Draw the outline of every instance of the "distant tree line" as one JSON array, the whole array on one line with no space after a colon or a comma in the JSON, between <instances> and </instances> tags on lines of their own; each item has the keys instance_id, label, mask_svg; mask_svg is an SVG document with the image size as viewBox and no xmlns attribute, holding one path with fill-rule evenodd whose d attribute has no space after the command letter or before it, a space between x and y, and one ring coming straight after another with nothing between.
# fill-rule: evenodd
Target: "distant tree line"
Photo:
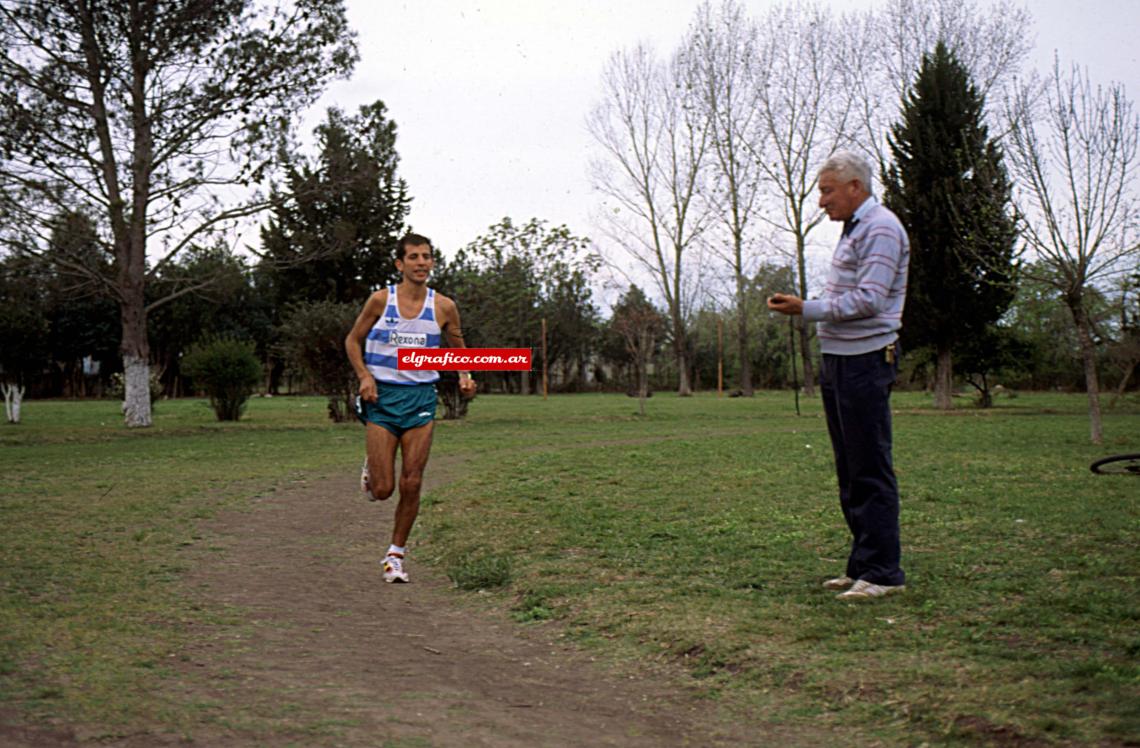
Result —
<instances>
[{"instance_id":1,"label":"distant tree line","mask_svg":"<svg viewBox=\"0 0 1140 748\"><path fill-rule=\"evenodd\" d=\"M531 348L537 365L531 373L479 373L483 391L537 393L542 365L558 391L608 388L647 398L654 390L716 389L747 397L756 388L800 386L812 394L815 345L810 328L769 316L762 302L778 289L812 296L823 280L810 252L830 253L817 238L816 167L836 147L861 147L880 169L880 197L904 219L912 238L912 275L904 328L905 386L928 388L943 408L960 385L989 405L997 387L1086 389L1097 439L1100 383L1119 394L1136 384L1138 307L1137 118L1121 87L1094 88L1080 70L1055 67L1048 80L1019 82L1032 19L1010 2L885 0L878 10L836 17L814 4L790 2L753 17L735 0L702 3L678 48L663 60L645 44L613 54L588 126L598 146L590 167L604 208L596 242L543 220L503 218L463 247L438 247L434 285L459 301L470 346ZM262 392L323 391L334 419L348 418L353 383L341 351L342 336L368 294L395 279L395 243L406 230L412 194L398 170L397 128L380 100L351 114L332 107L314 132L315 150L308 155L292 133L295 114L333 77L350 73L357 53L340 2L301 0L261 9L244 3L161 7L152 14L80 13L70 4L0 2L7 53L0 61L0 219L0 380L33 396L123 396L127 425L149 424L151 393L180 397L198 389L182 366L186 353L205 340L243 340L262 364ZM233 248L234 221L264 216L257 246ZM617 295L605 310L594 295L603 284ZM181 89L161 84L182 75Z\"/></svg>"},{"instance_id":2,"label":"distant tree line","mask_svg":"<svg viewBox=\"0 0 1140 748\"><path fill-rule=\"evenodd\" d=\"M393 259L411 199L397 171L395 128L379 101L350 116L334 109L317 129L318 155L311 160L292 155L286 182L279 189L290 197L273 210L261 234L259 256L236 255L227 245L194 246L158 273L148 293L161 299L184 287L200 287L159 306L150 316L149 349L160 392L169 397L193 394L193 382L182 372L181 359L196 342L223 336L252 341L264 366L263 393L325 390L337 371L351 383L340 349L344 332L370 290L395 280ZM547 320L547 363L555 390L609 389L637 393L643 379L649 391L675 389L679 380L669 318L636 284L624 292L606 317L595 304L592 281L601 262L589 240L535 218L521 225L506 217L468 245L450 253L441 249L434 285L462 302L464 329L470 346L530 348L540 363L543 319ZM0 258L0 348L5 374L28 384L30 396L96 396L108 393L112 375L122 371L117 348L119 310L111 298L80 290L61 266L19 253ZM962 379L985 393L998 383L1007 387L1080 389L1084 380L1079 341L1056 285L1035 279L1048 269L1032 266L1013 292L996 320L982 320L971 338L984 342L982 352L959 345ZM765 261L748 277L740 306L699 305L685 331L692 387L744 394L737 384L745 366L756 388L790 387L797 342L783 320L768 315L762 302L772 292L795 285L795 266ZM1121 386L1134 369L1140 293L1136 276L1116 288L1091 293L1090 317L1098 345L1098 366L1110 386ZM103 261L92 220L73 212L57 220L49 246L90 266ZM485 391L537 392L537 372L479 374ZM904 386L933 387L937 357L910 356ZM748 316L748 359L742 362L733 338L742 308ZM951 319L966 329L964 313L931 316ZM348 416L342 404L336 417Z\"/></svg>"}]
</instances>

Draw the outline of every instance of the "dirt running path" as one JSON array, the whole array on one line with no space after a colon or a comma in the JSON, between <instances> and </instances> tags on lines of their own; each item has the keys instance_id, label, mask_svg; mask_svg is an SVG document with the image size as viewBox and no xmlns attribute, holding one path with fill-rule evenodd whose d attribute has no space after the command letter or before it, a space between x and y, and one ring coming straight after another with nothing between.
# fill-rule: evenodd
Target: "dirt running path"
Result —
<instances>
[{"instance_id":1,"label":"dirt running path","mask_svg":"<svg viewBox=\"0 0 1140 748\"><path fill-rule=\"evenodd\" d=\"M221 552L201 553L188 582L210 605L227 604L243 609L254 633L241 647L206 640L187 667L217 682L217 692L186 695L243 702L251 712L275 722L273 744L360 746L492 746L496 748L550 746L732 746L770 744L744 725L716 718L710 705L652 679L609 674L572 646L551 641L556 629L517 626L505 617L469 609L448 589L449 581L410 556L411 585L387 585L380 578L377 558L389 535L392 505L367 503L359 494L355 476L350 471L338 478L300 482L256 500L252 511L228 512L204 528ZM194 736L202 745L265 745L255 732L239 729ZM455 460L436 459L428 472L437 483L459 467ZM281 701L296 705L279 715ZM186 680L201 685L202 676Z\"/></svg>"},{"instance_id":2,"label":"dirt running path","mask_svg":"<svg viewBox=\"0 0 1140 748\"><path fill-rule=\"evenodd\" d=\"M183 677L172 679L168 696L178 704L200 704L202 718L177 733L171 724L111 740L95 731L0 730L0 745L51 747L95 744L120 748L184 745L222 748L342 746L352 748L518 748L606 746L644 748L835 744L825 729L812 735L724 718L713 704L684 691L676 679L608 672L583 652L559 640L557 626L519 626L503 615L475 608L454 594L447 579L410 556L411 585L387 585L379 578L378 557L389 535L392 505L364 501L350 468L334 478L298 480L254 500L251 506L226 512L202 526L203 541L184 551L188 594L209 610L230 605L241 626L198 627L191 650L177 654ZM459 470L458 461L438 457L430 467L428 491Z\"/></svg>"}]
</instances>

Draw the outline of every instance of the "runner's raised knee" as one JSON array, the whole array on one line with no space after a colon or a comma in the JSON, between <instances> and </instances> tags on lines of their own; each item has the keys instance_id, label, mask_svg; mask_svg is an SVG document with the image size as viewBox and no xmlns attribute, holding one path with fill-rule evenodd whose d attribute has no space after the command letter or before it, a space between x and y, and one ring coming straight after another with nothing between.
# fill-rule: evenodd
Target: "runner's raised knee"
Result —
<instances>
[{"instance_id":1,"label":"runner's raised knee","mask_svg":"<svg viewBox=\"0 0 1140 748\"><path fill-rule=\"evenodd\" d=\"M390 497L394 490L394 486L391 481L381 484L373 484L369 486L372 496L377 500L384 500Z\"/></svg>"}]
</instances>

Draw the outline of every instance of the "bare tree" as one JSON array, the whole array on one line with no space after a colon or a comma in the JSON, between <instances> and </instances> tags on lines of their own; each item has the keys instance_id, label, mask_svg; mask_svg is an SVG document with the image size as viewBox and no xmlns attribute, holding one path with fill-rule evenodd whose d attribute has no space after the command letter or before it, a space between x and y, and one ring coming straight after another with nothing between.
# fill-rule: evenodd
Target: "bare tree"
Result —
<instances>
[{"instance_id":1,"label":"bare tree","mask_svg":"<svg viewBox=\"0 0 1140 748\"><path fill-rule=\"evenodd\" d=\"M1140 201L1135 190L1140 122L1122 85L1093 86L1086 73L1075 66L1064 74L1057 60L1039 106L1036 91L1026 86L1017 91L1009 114L1013 126L1008 145L1009 162L1016 177L1026 219L1022 232L1029 246L1038 256L1038 266L1047 270L1038 279L1055 287L1062 295L1076 326L1085 374L1092 443L1101 443L1103 436L1093 334L1086 304L1092 285L1124 272L1134 272L1140 252Z\"/></svg>"},{"instance_id":2,"label":"bare tree","mask_svg":"<svg viewBox=\"0 0 1140 748\"><path fill-rule=\"evenodd\" d=\"M330 79L350 71L357 56L341 0L281 0L266 7L251 0L140 2L136 0L1 0L0 5L0 239L17 251L50 254L43 244L56 217L78 211L98 220L111 273L104 274L55 252L63 270L83 275L120 304L122 329L121 348L126 376L125 418L128 426L149 426L151 421L147 314L157 306L194 289L187 285L160 299L148 298L147 286L179 253L213 233L264 209L268 203L250 191L268 173L276 145L294 113L313 101Z\"/></svg>"},{"instance_id":3,"label":"bare tree","mask_svg":"<svg viewBox=\"0 0 1140 748\"><path fill-rule=\"evenodd\" d=\"M857 145L883 165L890 163L886 139L890 122L897 116L904 96L914 80L924 55L931 53L938 41L943 41L968 71L979 95L995 103L1002 100L1032 48L1032 18L1027 9L1011 0L998 0L983 8L977 0L889 0L880 8L844 17L846 58L851 61L846 71L847 85L855 95L854 121L861 132ZM1005 131L997 122L990 122L994 133Z\"/></svg>"},{"instance_id":4,"label":"bare tree","mask_svg":"<svg viewBox=\"0 0 1140 748\"><path fill-rule=\"evenodd\" d=\"M747 396L753 395L747 307L751 250L751 231L762 193L761 169L752 155L765 139L750 77L757 51L756 27L737 0L724 0L715 8L710 0L705 0L699 9L683 46L684 58L690 68L689 78L695 83L696 101L709 124L712 157L704 194L728 239L728 252L722 253L732 268L737 316L736 342L740 358L739 389ZM708 244L713 247L720 244L725 234L717 234Z\"/></svg>"},{"instance_id":5,"label":"bare tree","mask_svg":"<svg viewBox=\"0 0 1140 748\"><path fill-rule=\"evenodd\" d=\"M692 394L688 355L687 321L700 279L688 271L695 242L707 224L709 213L697 196L710 142L709 124L695 104L688 68L680 55L663 64L646 45L613 54L603 70L603 99L588 117L588 129L601 148L601 155L591 161L594 187L604 196L603 230L640 270L648 274L666 302L674 355L679 373L678 395L685 396Z\"/></svg>"},{"instance_id":6,"label":"bare tree","mask_svg":"<svg viewBox=\"0 0 1140 748\"><path fill-rule=\"evenodd\" d=\"M818 166L838 147L848 142L852 97L845 85L845 66L851 63L842 56L842 31L830 13L817 5L804 3L773 8L758 21L759 48L750 72L761 132L751 144L753 158L780 205L764 220L791 243L797 270L798 295L808 298L806 252L809 234L823 219L815 198ZM808 326L797 316L805 394L814 394L814 378Z\"/></svg>"}]
</instances>

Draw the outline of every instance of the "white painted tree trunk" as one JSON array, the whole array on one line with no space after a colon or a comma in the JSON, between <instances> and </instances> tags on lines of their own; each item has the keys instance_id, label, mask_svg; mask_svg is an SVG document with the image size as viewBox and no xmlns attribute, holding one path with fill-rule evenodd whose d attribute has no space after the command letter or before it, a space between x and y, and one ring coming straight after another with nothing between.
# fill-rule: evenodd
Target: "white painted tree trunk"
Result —
<instances>
[{"instance_id":1,"label":"white painted tree trunk","mask_svg":"<svg viewBox=\"0 0 1140 748\"><path fill-rule=\"evenodd\" d=\"M152 425L151 412L151 404L149 382L149 366L146 359L125 354L123 358L125 371L124 375L125 387L123 409L125 424L129 427L148 427Z\"/></svg>"},{"instance_id":2,"label":"white painted tree trunk","mask_svg":"<svg viewBox=\"0 0 1140 748\"><path fill-rule=\"evenodd\" d=\"M7 422L16 424L20 423L20 414L22 399L25 391L24 387L9 383L3 383L2 387L5 400L5 406Z\"/></svg>"}]
</instances>

